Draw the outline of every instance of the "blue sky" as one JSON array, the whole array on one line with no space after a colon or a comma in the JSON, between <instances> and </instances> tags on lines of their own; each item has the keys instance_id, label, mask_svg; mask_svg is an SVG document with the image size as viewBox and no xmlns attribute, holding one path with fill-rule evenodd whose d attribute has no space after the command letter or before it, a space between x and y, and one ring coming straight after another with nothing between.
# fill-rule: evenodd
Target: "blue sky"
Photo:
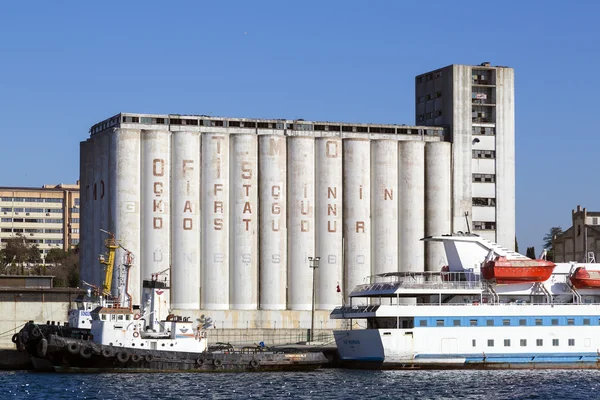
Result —
<instances>
[{"instance_id":1,"label":"blue sky","mask_svg":"<svg viewBox=\"0 0 600 400\"><path fill-rule=\"evenodd\" d=\"M598 74L600 33L598 22L600 3L591 1L509 1L499 2L433 1L301 1L163 2L143 1L67 2L10 2L0 3L0 186L40 186L45 183L72 183L79 178L79 142L86 139L90 125L119 112L168 113L386 123L414 123L414 75L450 64L477 64L484 61L516 68L516 160L517 235L521 251L534 244L539 254L543 236L553 226L570 227L571 210L579 204L591 210L600 210L597 160L600 149L596 119L600 79Z\"/></svg>"}]
</instances>

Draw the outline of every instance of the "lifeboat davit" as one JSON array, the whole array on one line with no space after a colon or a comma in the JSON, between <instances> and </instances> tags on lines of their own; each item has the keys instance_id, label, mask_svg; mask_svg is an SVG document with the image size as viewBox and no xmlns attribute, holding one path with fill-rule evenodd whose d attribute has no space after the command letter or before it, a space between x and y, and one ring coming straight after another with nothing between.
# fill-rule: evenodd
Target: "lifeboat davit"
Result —
<instances>
[{"instance_id":1,"label":"lifeboat davit","mask_svg":"<svg viewBox=\"0 0 600 400\"><path fill-rule=\"evenodd\" d=\"M481 273L484 279L489 280L493 280L498 284L509 284L528 283L543 282L549 279L555 267L554 263L550 261L539 259L523 259L509 260L503 256L499 256L492 260L486 261L481 269Z\"/></svg>"},{"instance_id":2,"label":"lifeboat davit","mask_svg":"<svg viewBox=\"0 0 600 400\"><path fill-rule=\"evenodd\" d=\"M583 266L576 268L573 272L569 278L573 286L578 289L593 288L600 288L600 271L594 270L588 270Z\"/></svg>"}]
</instances>

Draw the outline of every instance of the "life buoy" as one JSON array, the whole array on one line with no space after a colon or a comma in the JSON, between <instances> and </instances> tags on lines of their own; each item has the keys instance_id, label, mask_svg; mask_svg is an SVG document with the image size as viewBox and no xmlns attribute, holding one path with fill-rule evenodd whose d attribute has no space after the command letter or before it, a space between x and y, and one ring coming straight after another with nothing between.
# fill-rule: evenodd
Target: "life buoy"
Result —
<instances>
[{"instance_id":1,"label":"life buoy","mask_svg":"<svg viewBox=\"0 0 600 400\"><path fill-rule=\"evenodd\" d=\"M223 361L222 363L222 360L218 359L214 359L213 361L213 365L217 366L217 367L222 365Z\"/></svg>"},{"instance_id":2,"label":"life buoy","mask_svg":"<svg viewBox=\"0 0 600 400\"><path fill-rule=\"evenodd\" d=\"M80 349L80 347L79 343L75 342L72 342L67 345L67 349L69 353L74 354L75 354L79 353Z\"/></svg>"},{"instance_id":3,"label":"life buoy","mask_svg":"<svg viewBox=\"0 0 600 400\"><path fill-rule=\"evenodd\" d=\"M137 354L133 354L131 357L131 360L136 363L140 361L142 358L143 357Z\"/></svg>"},{"instance_id":4,"label":"life buoy","mask_svg":"<svg viewBox=\"0 0 600 400\"><path fill-rule=\"evenodd\" d=\"M141 317L141 315L137 313L135 314L134 315L134 320L139 320Z\"/></svg>"},{"instance_id":5,"label":"life buoy","mask_svg":"<svg viewBox=\"0 0 600 400\"><path fill-rule=\"evenodd\" d=\"M117 353L117 360L122 363L124 363L128 361L130 357L129 354L123 351L121 351Z\"/></svg>"},{"instance_id":6,"label":"life buoy","mask_svg":"<svg viewBox=\"0 0 600 400\"><path fill-rule=\"evenodd\" d=\"M140 337L139 336L139 332L135 331L133 333L133 337L136 338Z\"/></svg>"},{"instance_id":7,"label":"life buoy","mask_svg":"<svg viewBox=\"0 0 600 400\"><path fill-rule=\"evenodd\" d=\"M92 350L90 347L82 346L79 353L80 356L85 359L89 359L90 358L92 354Z\"/></svg>"},{"instance_id":8,"label":"life buoy","mask_svg":"<svg viewBox=\"0 0 600 400\"><path fill-rule=\"evenodd\" d=\"M256 368L259 366L259 361L255 359L252 359L250 362L250 366L255 369Z\"/></svg>"},{"instance_id":9,"label":"life buoy","mask_svg":"<svg viewBox=\"0 0 600 400\"><path fill-rule=\"evenodd\" d=\"M38 354L38 356L42 357L46 356L47 352L47 340L44 338L38 342L36 349Z\"/></svg>"},{"instance_id":10,"label":"life buoy","mask_svg":"<svg viewBox=\"0 0 600 400\"><path fill-rule=\"evenodd\" d=\"M109 358L113 356L113 354L112 350L108 349L109 348L105 348L101 350L101 355L105 358Z\"/></svg>"}]
</instances>

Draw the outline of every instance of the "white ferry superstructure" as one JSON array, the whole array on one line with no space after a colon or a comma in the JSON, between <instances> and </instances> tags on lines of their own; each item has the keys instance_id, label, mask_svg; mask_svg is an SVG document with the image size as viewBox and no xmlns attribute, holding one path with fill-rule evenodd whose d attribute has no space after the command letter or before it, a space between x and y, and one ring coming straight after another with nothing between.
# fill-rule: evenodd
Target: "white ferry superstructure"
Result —
<instances>
[{"instance_id":1,"label":"white ferry superstructure","mask_svg":"<svg viewBox=\"0 0 600 400\"><path fill-rule=\"evenodd\" d=\"M566 263L556 264L543 260L533 260L472 234L457 234L425 238L424 240L443 242L449 265L438 272L394 272L371 277L370 282L356 287L350 294L350 304L338 307L331 314L331 318L347 320L348 329L333 331L342 365L346 367L388 369L417 368L427 369L454 368L600 368L600 295L599 264Z\"/></svg>"}]
</instances>

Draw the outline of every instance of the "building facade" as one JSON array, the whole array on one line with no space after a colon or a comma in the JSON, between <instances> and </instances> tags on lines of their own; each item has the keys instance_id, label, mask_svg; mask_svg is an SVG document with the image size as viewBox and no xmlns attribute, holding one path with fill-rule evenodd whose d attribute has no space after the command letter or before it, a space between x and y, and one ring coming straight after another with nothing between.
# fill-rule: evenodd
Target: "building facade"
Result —
<instances>
[{"instance_id":1,"label":"building facade","mask_svg":"<svg viewBox=\"0 0 600 400\"><path fill-rule=\"evenodd\" d=\"M67 251L79 243L79 183L73 184L45 185L41 188L9 187L0 187L0 243L4 244L9 238L21 236L29 243L38 245L43 260L50 249L56 248Z\"/></svg>"},{"instance_id":2,"label":"building facade","mask_svg":"<svg viewBox=\"0 0 600 400\"><path fill-rule=\"evenodd\" d=\"M514 72L512 68L491 66L487 62L477 66L452 65L417 76L415 81L416 95L416 120L419 124L449 127L452 142L453 226L458 230L467 230L465 214L468 214L473 232L513 250L515 241L515 133L514 110Z\"/></svg>"},{"instance_id":3,"label":"building facade","mask_svg":"<svg viewBox=\"0 0 600 400\"><path fill-rule=\"evenodd\" d=\"M552 243L553 254L555 262L568 262L572 261L584 263L585 262L598 262L600 254L600 212L590 212L578 205L576 209L572 210L572 226L559 235L553 238Z\"/></svg>"},{"instance_id":4,"label":"building facade","mask_svg":"<svg viewBox=\"0 0 600 400\"><path fill-rule=\"evenodd\" d=\"M81 272L83 280L100 285L105 276L95 257L103 251L103 229L114 233L136 257L136 267L130 272L129 287L134 303L140 301L141 282L155 273L171 279L171 303L174 309L197 311L199 317L205 313L226 328L244 328L249 321L263 321L262 327L298 328L310 326L313 278L315 282L315 309L322 310L321 321L328 325L328 311L346 300L351 290L377 273L400 271L438 271L447 263L441 243L422 243L423 236L443 234L470 229L510 248L514 246L514 120L511 113L512 79L502 77L506 69L482 66L490 80L471 81L480 67L452 66L442 70L442 76L460 74L460 81L437 79L417 80L417 94L440 87L441 96L418 103L416 108L431 109L435 118L417 111L418 126L305 121L121 113L91 127L89 139L81 143L81 213L82 217ZM481 86L494 104L485 104L494 119L472 120L471 109L478 108L470 94ZM310 268L308 257L320 256L319 268Z\"/></svg>"}]
</instances>

